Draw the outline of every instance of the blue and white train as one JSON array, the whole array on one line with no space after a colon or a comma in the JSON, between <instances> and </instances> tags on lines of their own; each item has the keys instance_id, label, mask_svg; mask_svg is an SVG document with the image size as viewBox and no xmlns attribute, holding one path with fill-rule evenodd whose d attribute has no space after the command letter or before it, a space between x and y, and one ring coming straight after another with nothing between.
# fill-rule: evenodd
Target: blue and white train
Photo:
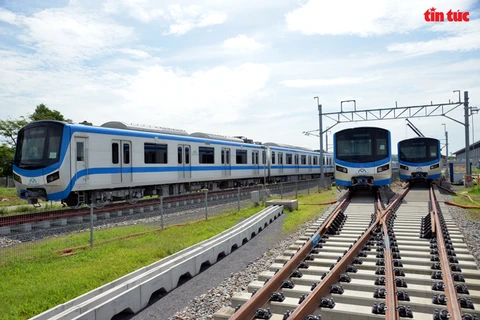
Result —
<instances>
[{"instance_id":1,"label":"blue and white train","mask_svg":"<svg viewBox=\"0 0 480 320\"><path fill-rule=\"evenodd\" d=\"M349 188L360 186L380 186L389 185L392 181L391 148L391 139L389 131L385 129L372 127L358 127L339 131L334 134L334 152L335 174L335 182L337 186L341 186Z\"/></svg>"},{"instance_id":2,"label":"blue and white train","mask_svg":"<svg viewBox=\"0 0 480 320\"><path fill-rule=\"evenodd\" d=\"M408 139L398 142L398 158L400 179L410 181L427 181L437 179L439 179L441 175L441 164L440 142L438 139L422 137Z\"/></svg>"},{"instance_id":3,"label":"blue and white train","mask_svg":"<svg viewBox=\"0 0 480 320\"><path fill-rule=\"evenodd\" d=\"M320 177L319 153L307 149L270 143L263 144L241 137L233 138L202 133L189 134L182 130L124 124L120 122L108 122L100 126L73 124L55 121L38 121L26 125L19 131L13 168L15 184L20 198L36 203L40 200L61 200L69 206L76 206L93 201L97 206L119 200L126 200L132 203L147 195L177 195L206 188L212 190L223 188L259 184L265 179L269 182L292 181ZM324 154L325 173L333 175L332 154Z\"/></svg>"}]
</instances>

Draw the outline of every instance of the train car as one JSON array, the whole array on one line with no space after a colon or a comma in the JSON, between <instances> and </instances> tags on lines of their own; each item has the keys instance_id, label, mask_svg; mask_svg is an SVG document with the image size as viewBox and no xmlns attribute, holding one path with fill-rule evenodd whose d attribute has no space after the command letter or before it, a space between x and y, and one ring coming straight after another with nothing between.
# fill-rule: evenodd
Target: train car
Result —
<instances>
[{"instance_id":1,"label":"train car","mask_svg":"<svg viewBox=\"0 0 480 320\"><path fill-rule=\"evenodd\" d=\"M14 162L14 179L19 197L25 199L34 204L41 200L60 200L69 206L78 206L92 201L99 206L116 200L126 200L132 203L146 195L177 195L206 188L212 190L229 187L252 185L262 183L264 179L286 181L294 179L302 179L310 174L308 163L309 159L307 150L289 149L295 162L291 164L285 153L284 172L268 172L269 146L238 137L234 138L197 132L189 134L183 130L125 124L120 122L108 122L100 126L77 125L56 121L38 121L26 125L19 131Z\"/></svg>"},{"instance_id":2,"label":"train car","mask_svg":"<svg viewBox=\"0 0 480 320\"><path fill-rule=\"evenodd\" d=\"M265 143L268 148L268 175L270 179L270 182L289 181L300 178L303 179L312 179L320 177L321 170L320 163L320 153L307 148L269 142ZM325 176L333 176L333 154L324 153L324 158L323 163ZM286 179L281 179L282 177L286 177Z\"/></svg>"},{"instance_id":3,"label":"train car","mask_svg":"<svg viewBox=\"0 0 480 320\"><path fill-rule=\"evenodd\" d=\"M398 142L398 158L400 179L410 181L417 181L419 180L427 182L441 177L441 161L440 142L438 139L423 137L416 137Z\"/></svg>"},{"instance_id":4,"label":"train car","mask_svg":"<svg viewBox=\"0 0 480 320\"><path fill-rule=\"evenodd\" d=\"M335 173L335 185L349 188L360 186L382 186L389 185L392 181L391 154L391 138L389 130L373 127L361 127L342 130L334 134L334 151Z\"/></svg>"}]
</instances>

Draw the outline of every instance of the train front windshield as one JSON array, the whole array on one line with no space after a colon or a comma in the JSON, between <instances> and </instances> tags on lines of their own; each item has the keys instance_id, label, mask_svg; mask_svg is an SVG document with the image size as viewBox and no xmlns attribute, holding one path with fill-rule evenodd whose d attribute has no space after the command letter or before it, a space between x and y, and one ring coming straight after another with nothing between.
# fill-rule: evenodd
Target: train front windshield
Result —
<instances>
[{"instance_id":1,"label":"train front windshield","mask_svg":"<svg viewBox=\"0 0 480 320\"><path fill-rule=\"evenodd\" d=\"M356 163L372 162L381 160L389 157L389 139L387 130L376 128L366 128L364 129L356 129L343 131L336 134L335 157L339 160Z\"/></svg>"},{"instance_id":2,"label":"train front windshield","mask_svg":"<svg viewBox=\"0 0 480 320\"><path fill-rule=\"evenodd\" d=\"M59 123L40 122L38 123L33 123L21 129L18 134L14 163L19 168L32 170L46 167L59 161L60 155L60 151L63 129L63 125Z\"/></svg>"},{"instance_id":3,"label":"train front windshield","mask_svg":"<svg viewBox=\"0 0 480 320\"><path fill-rule=\"evenodd\" d=\"M439 156L438 144L438 140L434 139L410 139L412 140L401 141L399 145L400 154L399 155L400 160L405 162L418 163L429 162L433 161L438 160Z\"/></svg>"}]
</instances>

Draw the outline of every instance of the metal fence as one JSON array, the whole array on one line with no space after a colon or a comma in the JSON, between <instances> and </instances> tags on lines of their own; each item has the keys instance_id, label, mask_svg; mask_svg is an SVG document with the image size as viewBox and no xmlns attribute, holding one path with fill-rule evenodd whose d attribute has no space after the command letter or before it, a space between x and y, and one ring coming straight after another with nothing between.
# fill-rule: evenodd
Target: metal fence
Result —
<instances>
[{"instance_id":1,"label":"metal fence","mask_svg":"<svg viewBox=\"0 0 480 320\"><path fill-rule=\"evenodd\" d=\"M10 221L4 216L0 226L0 266L25 259L51 255L69 255L71 248L75 249L92 247L105 241L99 230L115 228L119 231L117 239L132 236L135 230L123 231L122 227L136 225L147 225L157 229L163 229L169 226L188 223L201 220L207 220L217 215L236 211L256 205L262 205L267 198L295 198L301 194L312 194L318 192L322 189L331 187L331 180L327 178L323 182L319 180L310 180L266 185L257 188L260 195L259 204L252 203L252 188L240 188L225 190L221 192L206 192L198 193L194 199L180 199L172 197L165 197L151 198L155 200L145 205L141 202L127 208L95 208L91 206L79 209L73 212L57 210L45 211L41 216L28 214L12 216Z\"/></svg>"}]
</instances>

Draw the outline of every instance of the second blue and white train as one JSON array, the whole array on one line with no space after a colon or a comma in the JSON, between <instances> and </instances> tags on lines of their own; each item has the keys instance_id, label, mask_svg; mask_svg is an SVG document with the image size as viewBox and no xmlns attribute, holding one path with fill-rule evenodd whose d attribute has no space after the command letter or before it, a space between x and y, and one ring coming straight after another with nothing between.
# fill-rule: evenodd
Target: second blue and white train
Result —
<instances>
[{"instance_id":1,"label":"second blue and white train","mask_svg":"<svg viewBox=\"0 0 480 320\"><path fill-rule=\"evenodd\" d=\"M422 181L426 182L441 178L441 163L440 142L438 139L423 137L417 137L398 142L398 158L400 179L408 181Z\"/></svg>"}]
</instances>

